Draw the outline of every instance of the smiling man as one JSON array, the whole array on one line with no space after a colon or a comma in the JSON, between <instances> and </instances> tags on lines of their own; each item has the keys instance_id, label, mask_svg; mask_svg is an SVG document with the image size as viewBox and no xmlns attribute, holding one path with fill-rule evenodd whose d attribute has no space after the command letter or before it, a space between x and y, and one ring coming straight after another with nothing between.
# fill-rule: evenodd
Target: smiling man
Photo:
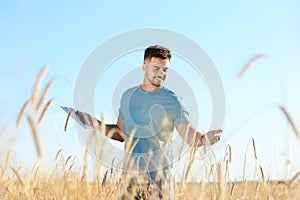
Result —
<instances>
[{"instance_id":1,"label":"smiling man","mask_svg":"<svg viewBox=\"0 0 300 200\"><path fill-rule=\"evenodd\" d=\"M106 124L106 135L112 139L124 142L128 145L134 144L130 152L125 152L127 156L124 162L124 174L129 175L131 180L128 186L128 191L134 194L138 200L140 195L135 192L134 186L155 184L159 189L159 198L174 199L174 187L172 169L173 160L171 147L174 130L175 128L182 138L190 145L195 147L199 147L205 143L213 144L220 140L220 134L223 130L212 130L205 134L197 131L190 121L188 112L183 105L182 99L171 90L164 85L170 66L171 54L169 49L162 46L157 45L146 48L144 55L144 62L142 66L144 73L143 83L125 91L121 99L118 120L117 124ZM77 110L76 114L82 117L82 121L86 123L92 118L88 115L85 115ZM101 122L97 120L96 123L101 125Z\"/></svg>"}]
</instances>

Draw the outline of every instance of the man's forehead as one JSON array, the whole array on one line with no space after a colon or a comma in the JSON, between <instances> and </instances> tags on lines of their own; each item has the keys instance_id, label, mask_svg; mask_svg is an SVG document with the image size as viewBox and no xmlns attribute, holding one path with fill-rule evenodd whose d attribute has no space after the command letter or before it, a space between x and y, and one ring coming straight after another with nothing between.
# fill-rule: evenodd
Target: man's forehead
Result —
<instances>
[{"instance_id":1,"label":"man's forehead","mask_svg":"<svg viewBox=\"0 0 300 200\"><path fill-rule=\"evenodd\" d=\"M145 64L152 66L162 67L165 68L169 68L170 64L170 61L167 59L163 59L156 58L152 59L150 61L150 59L145 62Z\"/></svg>"},{"instance_id":2,"label":"man's forehead","mask_svg":"<svg viewBox=\"0 0 300 200\"><path fill-rule=\"evenodd\" d=\"M152 67L156 66L154 67L165 68L169 68L169 63L164 64L160 63L151 63L151 62L147 64L150 66L154 66Z\"/></svg>"}]
</instances>

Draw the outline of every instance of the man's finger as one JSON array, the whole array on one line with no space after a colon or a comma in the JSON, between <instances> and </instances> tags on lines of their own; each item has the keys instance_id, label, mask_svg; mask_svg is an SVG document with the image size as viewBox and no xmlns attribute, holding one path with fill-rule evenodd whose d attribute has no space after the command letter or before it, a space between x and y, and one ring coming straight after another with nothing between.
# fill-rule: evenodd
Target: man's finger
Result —
<instances>
[{"instance_id":1,"label":"man's finger","mask_svg":"<svg viewBox=\"0 0 300 200\"><path fill-rule=\"evenodd\" d=\"M221 129L217 129L219 130L215 130L211 133L215 134L219 134L223 132L223 130Z\"/></svg>"}]
</instances>

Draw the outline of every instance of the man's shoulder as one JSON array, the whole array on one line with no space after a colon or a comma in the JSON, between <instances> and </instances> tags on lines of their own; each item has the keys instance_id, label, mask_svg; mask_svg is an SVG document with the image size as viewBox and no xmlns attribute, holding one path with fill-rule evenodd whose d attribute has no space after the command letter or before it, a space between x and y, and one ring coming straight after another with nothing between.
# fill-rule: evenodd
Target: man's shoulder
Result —
<instances>
[{"instance_id":1,"label":"man's shoulder","mask_svg":"<svg viewBox=\"0 0 300 200\"><path fill-rule=\"evenodd\" d=\"M176 95L174 91L168 87L167 86L163 86L161 89L161 91L166 92L164 93L168 93L172 95Z\"/></svg>"},{"instance_id":2,"label":"man's shoulder","mask_svg":"<svg viewBox=\"0 0 300 200\"><path fill-rule=\"evenodd\" d=\"M165 86L164 86L161 88L161 92L165 94L165 96L172 98L173 99L177 99L181 97L179 96L171 89Z\"/></svg>"},{"instance_id":3,"label":"man's shoulder","mask_svg":"<svg viewBox=\"0 0 300 200\"><path fill-rule=\"evenodd\" d=\"M125 97L129 95L132 95L135 91L139 89L140 86L138 85L136 86L132 86L134 87L129 88L124 91L122 96Z\"/></svg>"},{"instance_id":4,"label":"man's shoulder","mask_svg":"<svg viewBox=\"0 0 300 200\"><path fill-rule=\"evenodd\" d=\"M140 86L138 85L131 87L125 90L124 94L127 93L129 93L137 90Z\"/></svg>"}]
</instances>

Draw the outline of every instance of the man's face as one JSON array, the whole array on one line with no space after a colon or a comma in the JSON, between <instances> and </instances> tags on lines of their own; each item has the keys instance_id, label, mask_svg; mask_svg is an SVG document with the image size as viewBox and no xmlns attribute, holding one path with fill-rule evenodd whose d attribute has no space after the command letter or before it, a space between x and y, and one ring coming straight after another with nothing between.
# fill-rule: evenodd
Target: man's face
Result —
<instances>
[{"instance_id":1,"label":"man's face","mask_svg":"<svg viewBox=\"0 0 300 200\"><path fill-rule=\"evenodd\" d=\"M167 77L169 68L170 62L168 59L164 59L153 57L151 59L147 59L143 65L144 66L142 66L145 73L144 79L144 83L143 84L151 85L155 87L159 87L163 85L164 82Z\"/></svg>"}]
</instances>

